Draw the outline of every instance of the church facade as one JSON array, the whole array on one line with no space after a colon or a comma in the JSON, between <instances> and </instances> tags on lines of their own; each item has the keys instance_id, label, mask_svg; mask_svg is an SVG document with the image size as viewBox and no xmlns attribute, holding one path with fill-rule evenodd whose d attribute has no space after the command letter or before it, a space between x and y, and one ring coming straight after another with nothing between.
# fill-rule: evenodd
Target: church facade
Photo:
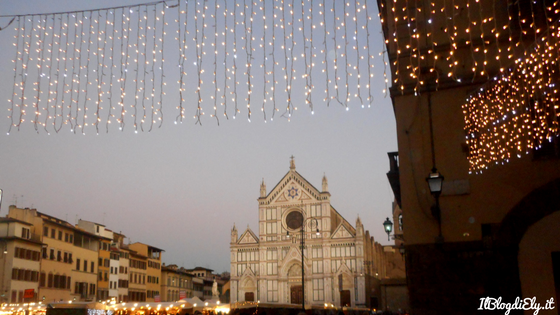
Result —
<instances>
[{"instance_id":1,"label":"church facade","mask_svg":"<svg viewBox=\"0 0 560 315\"><path fill-rule=\"evenodd\" d=\"M306 307L329 305L355 307L376 307L379 292L375 288L379 283L379 278L385 274L382 245L374 242L358 217L353 227L330 203L327 178L323 176L321 192L295 170L295 162L292 157L289 171L268 194L263 180L260 189L258 234L248 228L240 234L234 224L231 234L231 303L249 301L273 304L305 304ZM304 240L302 265L302 235Z\"/></svg>"}]
</instances>

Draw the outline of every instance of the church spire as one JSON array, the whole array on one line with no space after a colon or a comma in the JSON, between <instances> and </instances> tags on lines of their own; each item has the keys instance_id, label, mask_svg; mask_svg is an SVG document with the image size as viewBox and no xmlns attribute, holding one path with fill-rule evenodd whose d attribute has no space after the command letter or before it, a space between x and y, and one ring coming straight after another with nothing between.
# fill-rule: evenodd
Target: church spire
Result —
<instances>
[{"instance_id":1,"label":"church spire","mask_svg":"<svg viewBox=\"0 0 560 315\"><path fill-rule=\"evenodd\" d=\"M324 175L322 181L322 191L324 192L328 192L328 181L325 174Z\"/></svg>"},{"instance_id":2,"label":"church spire","mask_svg":"<svg viewBox=\"0 0 560 315\"><path fill-rule=\"evenodd\" d=\"M231 243L235 243L237 242L238 234L237 227L236 229L235 222L231 231Z\"/></svg>"},{"instance_id":3,"label":"church spire","mask_svg":"<svg viewBox=\"0 0 560 315\"><path fill-rule=\"evenodd\" d=\"M260 188L260 197L266 197L266 185L264 181L264 177L262 180L262 182Z\"/></svg>"},{"instance_id":4,"label":"church spire","mask_svg":"<svg viewBox=\"0 0 560 315\"><path fill-rule=\"evenodd\" d=\"M290 168L291 170L295 170L295 164L294 157L292 154L290 162Z\"/></svg>"}]
</instances>

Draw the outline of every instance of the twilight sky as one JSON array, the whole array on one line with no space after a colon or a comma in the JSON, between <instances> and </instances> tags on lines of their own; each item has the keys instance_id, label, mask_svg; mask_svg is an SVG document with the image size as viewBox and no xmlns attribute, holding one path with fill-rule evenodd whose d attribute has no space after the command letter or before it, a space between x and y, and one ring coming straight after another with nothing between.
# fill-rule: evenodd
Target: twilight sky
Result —
<instances>
[{"instance_id":1,"label":"twilight sky","mask_svg":"<svg viewBox=\"0 0 560 315\"><path fill-rule=\"evenodd\" d=\"M0 187L4 192L0 215L6 215L9 205L17 203L17 207L31 207L74 224L80 219L102 223L112 230L123 233L133 242L142 242L164 249L163 262L187 267L204 266L219 272L229 271L229 253L230 231L235 222L241 234L248 224L257 234L259 186L264 177L268 193L289 169L289 157L295 156L296 170L316 187L320 188L323 174L328 178L332 204L353 226L358 215L371 234L382 244L388 243L381 224L390 213L393 195L385 174L389 168L388 152L397 150L394 118L390 98L383 95L383 64L379 53L382 47L379 21L375 14L371 21L374 31L370 38L371 51L375 53L371 93L375 99L370 108L362 108L355 97L348 102L348 110L337 103L314 102L314 114L304 105L293 112L290 121L277 115L275 121L264 121L259 105L255 105L250 123L243 106L237 119L220 119L219 127L212 118L204 117L202 126L196 125L191 115L197 107L190 104L183 124L173 124L179 97L177 91L177 63L176 50L172 35L177 27L170 21L166 41L173 47L166 51L165 68L167 72L164 105L167 115L161 128L135 134L132 129L96 134L93 127L86 128L86 134L74 134L65 129L59 133L34 132L33 123L25 122L19 130L6 134L10 124L8 108L13 85L14 24L0 32L0 162ZM30 0L22 1L0 0L0 15L59 12L144 3L138 0L58 1ZM0 17L0 27L4 27L10 19ZM376 9L376 1L368 0L367 4ZM320 74L314 74L314 80L320 80ZM242 79L239 91L244 91Z\"/></svg>"}]
</instances>

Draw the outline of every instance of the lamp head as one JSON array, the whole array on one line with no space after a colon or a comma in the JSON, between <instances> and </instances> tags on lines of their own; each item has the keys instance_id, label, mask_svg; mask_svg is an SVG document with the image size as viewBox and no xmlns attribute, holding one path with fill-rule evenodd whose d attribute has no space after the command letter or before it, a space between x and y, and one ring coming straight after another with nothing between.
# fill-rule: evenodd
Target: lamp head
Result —
<instances>
[{"instance_id":1,"label":"lamp head","mask_svg":"<svg viewBox=\"0 0 560 315\"><path fill-rule=\"evenodd\" d=\"M431 194L438 195L440 194L442 190L442 186L444 178L437 170L434 166L426 180L428 183Z\"/></svg>"},{"instance_id":2,"label":"lamp head","mask_svg":"<svg viewBox=\"0 0 560 315\"><path fill-rule=\"evenodd\" d=\"M392 232L393 226L393 222L387 217L383 224L385 231L386 232L388 236L388 240L390 241L390 233Z\"/></svg>"},{"instance_id":3,"label":"lamp head","mask_svg":"<svg viewBox=\"0 0 560 315\"><path fill-rule=\"evenodd\" d=\"M392 232L393 226L393 222L387 217L383 224L384 228L386 233L390 234Z\"/></svg>"}]
</instances>

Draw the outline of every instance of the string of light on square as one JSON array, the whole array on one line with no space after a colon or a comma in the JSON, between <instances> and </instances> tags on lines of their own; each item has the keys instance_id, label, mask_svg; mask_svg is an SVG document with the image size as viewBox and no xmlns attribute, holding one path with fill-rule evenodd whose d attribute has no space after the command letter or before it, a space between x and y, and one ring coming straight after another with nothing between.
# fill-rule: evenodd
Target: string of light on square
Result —
<instances>
[{"instance_id":1,"label":"string of light on square","mask_svg":"<svg viewBox=\"0 0 560 315\"><path fill-rule=\"evenodd\" d=\"M184 9L178 10L183 16L176 20L183 34L191 34L202 26L186 22L205 20L207 34L214 34L217 44L203 44L200 37L188 36L200 50L182 48L181 54L189 55L195 61L185 67L183 57L180 66L183 77L180 92L191 91L200 92L202 96L197 103L197 113L193 117L196 124L203 122L201 113L211 111L210 117L217 118L218 99L222 107L224 117L234 119L243 111L250 122L255 104L260 107L265 122L274 120L276 112L284 108L281 116L289 121L292 115L298 108L297 104L305 104L314 113L313 103L318 103L322 97L329 104L332 99L348 109L353 105L369 107L373 101L371 86L373 75L373 64L370 43L375 27L365 3L350 0L341 2L325 0L320 3L307 0L276 0L268 2L261 0L241 0L232 2L181 0L179 6ZM358 81L364 71L368 72L367 89ZM212 14L204 14L200 8L204 6L214 9ZM325 77L325 81L318 84L312 78L318 75ZM176 117L176 123L182 122L185 116L181 114ZM321 86L324 94L311 92ZM179 108L184 108L185 98L181 97ZM324 22L327 15L336 25ZM369 55L367 62L359 62ZM196 86L192 87L192 81L196 81ZM320 65L316 60L324 60ZM198 78L189 81L194 75ZM254 23L258 23L259 27L254 27ZM354 49L354 54L350 53L350 49ZM262 76L262 80L253 80Z\"/></svg>"},{"instance_id":2,"label":"string of light on square","mask_svg":"<svg viewBox=\"0 0 560 315\"><path fill-rule=\"evenodd\" d=\"M554 21L547 15L547 29L534 30L537 35L537 42L527 47L523 56L517 59L512 67L504 71L504 75L497 77L468 97L463 107L465 122L466 139L469 149L470 172L480 173L492 165L504 164L515 158L520 158L540 148L547 142L551 142L560 135L560 92L558 88L559 71L558 56L558 43L560 35L560 24L558 20ZM559 12L557 7L550 7L548 12Z\"/></svg>"},{"instance_id":3,"label":"string of light on square","mask_svg":"<svg viewBox=\"0 0 560 315\"><path fill-rule=\"evenodd\" d=\"M97 134L114 130L152 131L154 126L162 127L164 107L176 107L175 123L182 123L190 107L195 111L194 123L202 123L206 111L219 123L217 112L220 104L227 119L244 111L251 122L251 105L259 104L265 121L272 121L279 110L278 101L282 100L285 110L282 117L289 119L302 103L313 113L317 110L315 104L330 104L333 99L347 110L353 106L366 108L372 103L373 54L370 44L378 26L371 22L371 11L364 0L323 0L319 2L308 0L239 0L235 1L213 0L169 0L136 5L92 10L13 16L15 57L13 94L9 99L9 132L20 129L23 122L31 122L38 133L41 128L48 134L60 132L66 125L71 132L85 134L87 127L94 127ZM163 45L168 26L165 17L173 14L177 58L176 67L178 102L167 102L166 92L164 54L172 45ZM193 93L198 96L193 109ZM367 72L367 81L362 75ZM255 80L256 75L264 80Z\"/></svg>"},{"instance_id":4,"label":"string of light on square","mask_svg":"<svg viewBox=\"0 0 560 315\"><path fill-rule=\"evenodd\" d=\"M134 6L126 6L83 11L43 14L20 15L12 17L15 30L14 45L17 49L14 61L14 87L9 102L9 124L8 135L14 128L19 130L27 118L28 111L32 111L29 119L38 133L41 126L47 134L58 133L68 124L70 132L85 134L85 127L92 126L97 134L102 133L101 126L105 123L105 132L109 132L112 121L116 121L120 130L124 128L126 120L134 121L134 129L151 130L156 121L162 122L163 82L163 62L164 12L168 5L162 1ZM128 71L135 73L135 88L142 93L126 93L130 88L127 84ZM136 111L140 103L143 112L138 122ZM138 28L133 31L130 19L136 20ZM128 104L136 113L127 117ZM131 48L130 37L136 37L136 45ZM129 51L135 47L135 54Z\"/></svg>"}]
</instances>

